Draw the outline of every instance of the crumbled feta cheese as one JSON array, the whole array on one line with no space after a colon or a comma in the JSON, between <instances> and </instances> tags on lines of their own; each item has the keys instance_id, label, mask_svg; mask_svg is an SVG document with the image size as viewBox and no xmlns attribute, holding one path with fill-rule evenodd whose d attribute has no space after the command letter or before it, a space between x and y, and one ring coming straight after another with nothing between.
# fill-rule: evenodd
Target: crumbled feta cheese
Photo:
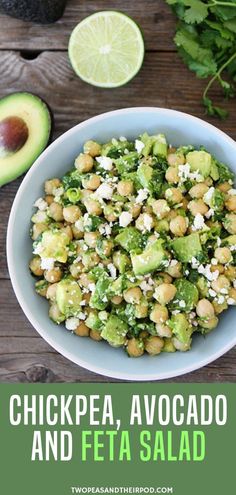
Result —
<instances>
[{"instance_id":1,"label":"crumbled feta cheese","mask_svg":"<svg viewBox=\"0 0 236 495\"><path fill-rule=\"evenodd\" d=\"M210 288L209 290L209 294L211 297L215 297L217 294L214 290Z\"/></svg>"},{"instance_id":2,"label":"crumbled feta cheese","mask_svg":"<svg viewBox=\"0 0 236 495\"><path fill-rule=\"evenodd\" d=\"M204 220L204 218L202 214L198 213L197 214L196 216L195 216L192 228L194 230L201 230L205 227L206 227Z\"/></svg>"},{"instance_id":3,"label":"crumbled feta cheese","mask_svg":"<svg viewBox=\"0 0 236 495\"><path fill-rule=\"evenodd\" d=\"M135 203L143 203L147 198L149 193L147 189L143 188L145 189L142 189L138 190L138 194L135 200Z\"/></svg>"},{"instance_id":4,"label":"crumbled feta cheese","mask_svg":"<svg viewBox=\"0 0 236 495\"><path fill-rule=\"evenodd\" d=\"M220 237L219 238L218 236L216 241L218 248L221 244L221 240Z\"/></svg>"},{"instance_id":5,"label":"crumbled feta cheese","mask_svg":"<svg viewBox=\"0 0 236 495\"><path fill-rule=\"evenodd\" d=\"M78 219L75 223L75 228L79 230L77 231L83 232L84 230L84 225L82 217L81 219Z\"/></svg>"},{"instance_id":6,"label":"crumbled feta cheese","mask_svg":"<svg viewBox=\"0 0 236 495\"><path fill-rule=\"evenodd\" d=\"M54 188L53 191L53 195L57 197L58 197L62 196L64 192L64 188L62 186L58 188Z\"/></svg>"},{"instance_id":7,"label":"crumbled feta cheese","mask_svg":"<svg viewBox=\"0 0 236 495\"><path fill-rule=\"evenodd\" d=\"M123 136L120 136L119 140L122 142L128 141L127 140L127 138Z\"/></svg>"},{"instance_id":8,"label":"crumbled feta cheese","mask_svg":"<svg viewBox=\"0 0 236 495\"><path fill-rule=\"evenodd\" d=\"M153 288L154 287L145 280L143 280L139 285L139 286L144 293L145 296L147 292L152 290ZM155 292L153 296L154 298L155 296Z\"/></svg>"},{"instance_id":9,"label":"crumbled feta cheese","mask_svg":"<svg viewBox=\"0 0 236 495\"><path fill-rule=\"evenodd\" d=\"M33 215L32 219L33 223L42 223L47 222L48 217L47 216L46 212L44 211L39 210Z\"/></svg>"},{"instance_id":10,"label":"crumbled feta cheese","mask_svg":"<svg viewBox=\"0 0 236 495\"><path fill-rule=\"evenodd\" d=\"M209 206L210 204L215 191L215 188L214 187L210 187L208 191L204 194L203 198L204 202L208 204Z\"/></svg>"},{"instance_id":11,"label":"crumbled feta cheese","mask_svg":"<svg viewBox=\"0 0 236 495\"><path fill-rule=\"evenodd\" d=\"M54 262L55 262L54 258L41 258L41 268L46 270L50 270L54 268Z\"/></svg>"},{"instance_id":12,"label":"crumbled feta cheese","mask_svg":"<svg viewBox=\"0 0 236 495\"><path fill-rule=\"evenodd\" d=\"M232 245L231 247L230 245L230 251L235 251L236 249L236 245Z\"/></svg>"},{"instance_id":13,"label":"crumbled feta cheese","mask_svg":"<svg viewBox=\"0 0 236 495\"><path fill-rule=\"evenodd\" d=\"M226 288L222 288L220 291L221 294L228 294L228 289Z\"/></svg>"},{"instance_id":14,"label":"crumbled feta cheese","mask_svg":"<svg viewBox=\"0 0 236 495\"><path fill-rule=\"evenodd\" d=\"M215 213L213 209L211 207L206 213L205 215L207 219L211 218L214 214Z\"/></svg>"},{"instance_id":15,"label":"crumbled feta cheese","mask_svg":"<svg viewBox=\"0 0 236 495\"><path fill-rule=\"evenodd\" d=\"M223 295L220 295L217 300L218 304L223 304L225 301L225 299Z\"/></svg>"},{"instance_id":16,"label":"crumbled feta cheese","mask_svg":"<svg viewBox=\"0 0 236 495\"><path fill-rule=\"evenodd\" d=\"M104 183L100 185L96 191L93 196L100 199L106 199L108 200L112 198L113 190L113 189L109 184L105 183Z\"/></svg>"},{"instance_id":17,"label":"crumbled feta cheese","mask_svg":"<svg viewBox=\"0 0 236 495\"><path fill-rule=\"evenodd\" d=\"M202 175L200 174L198 170L193 172L190 171L191 169L189 164L187 163L183 165L179 165L178 170L178 175L180 178L182 183L186 181L188 179L193 180L197 180L195 181L200 182L204 181L204 179Z\"/></svg>"},{"instance_id":18,"label":"crumbled feta cheese","mask_svg":"<svg viewBox=\"0 0 236 495\"><path fill-rule=\"evenodd\" d=\"M93 294L95 291L96 287L95 283L90 283L88 286L89 292L90 290Z\"/></svg>"},{"instance_id":19,"label":"crumbled feta cheese","mask_svg":"<svg viewBox=\"0 0 236 495\"><path fill-rule=\"evenodd\" d=\"M186 306L186 304L184 300L180 300L179 302L179 306L182 308L185 308Z\"/></svg>"},{"instance_id":20,"label":"crumbled feta cheese","mask_svg":"<svg viewBox=\"0 0 236 495\"><path fill-rule=\"evenodd\" d=\"M96 157L96 160L99 164L104 170L112 170L113 164L112 159L110 157L104 156L98 156L100 157Z\"/></svg>"},{"instance_id":21,"label":"crumbled feta cheese","mask_svg":"<svg viewBox=\"0 0 236 495\"><path fill-rule=\"evenodd\" d=\"M180 310L173 310L172 313L174 315L178 314L179 312L180 314Z\"/></svg>"},{"instance_id":22,"label":"crumbled feta cheese","mask_svg":"<svg viewBox=\"0 0 236 495\"><path fill-rule=\"evenodd\" d=\"M38 254L39 255L43 250L43 245L42 247L41 243L38 243L36 247L34 248L33 252L34 254Z\"/></svg>"},{"instance_id":23,"label":"crumbled feta cheese","mask_svg":"<svg viewBox=\"0 0 236 495\"><path fill-rule=\"evenodd\" d=\"M219 275L219 271L217 270L213 272L211 272L211 265L209 264L205 265L207 266L200 265L198 268L199 273L203 275L210 281L212 281L217 280L217 279Z\"/></svg>"},{"instance_id":24,"label":"crumbled feta cheese","mask_svg":"<svg viewBox=\"0 0 236 495\"><path fill-rule=\"evenodd\" d=\"M148 215L150 214L144 213L143 216L143 222L145 230L150 231L152 229L153 221L152 216Z\"/></svg>"},{"instance_id":25,"label":"crumbled feta cheese","mask_svg":"<svg viewBox=\"0 0 236 495\"><path fill-rule=\"evenodd\" d=\"M83 312L79 312L78 316L80 320L85 320L86 318L86 314Z\"/></svg>"},{"instance_id":26,"label":"crumbled feta cheese","mask_svg":"<svg viewBox=\"0 0 236 495\"><path fill-rule=\"evenodd\" d=\"M122 212L119 218L119 224L121 227L125 227L129 225L132 221L133 217L132 216L129 212Z\"/></svg>"},{"instance_id":27,"label":"crumbled feta cheese","mask_svg":"<svg viewBox=\"0 0 236 495\"><path fill-rule=\"evenodd\" d=\"M41 211L45 211L48 206L47 202L42 198L41 197L39 198L35 201L34 206L40 210Z\"/></svg>"},{"instance_id":28,"label":"crumbled feta cheese","mask_svg":"<svg viewBox=\"0 0 236 495\"><path fill-rule=\"evenodd\" d=\"M86 302L87 301L83 300L80 302L80 306L85 306L86 304Z\"/></svg>"},{"instance_id":29,"label":"crumbled feta cheese","mask_svg":"<svg viewBox=\"0 0 236 495\"><path fill-rule=\"evenodd\" d=\"M200 264L198 260L194 257L192 257L191 261L191 265L193 269L197 269L198 268Z\"/></svg>"},{"instance_id":30,"label":"crumbled feta cheese","mask_svg":"<svg viewBox=\"0 0 236 495\"><path fill-rule=\"evenodd\" d=\"M140 140L136 139L135 142L135 147L136 151L140 154L145 146L143 142Z\"/></svg>"},{"instance_id":31,"label":"crumbled feta cheese","mask_svg":"<svg viewBox=\"0 0 236 495\"><path fill-rule=\"evenodd\" d=\"M100 234L104 235L105 234L108 238L111 234L111 226L108 224L101 224L98 229L100 233Z\"/></svg>"},{"instance_id":32,"label":"crumbled feta cheese","mask_svg":"<svg viewBox=\"0 0 236 495\"><path fill-rule=\"evenodd\" d=\"M211 264L213 265L217 265L218 263L217 259L216 258L212 258L211 260Z\"/></svg>"},{"instance_id":33,"label":"crumbled feta cheese","mask_svg":"<svg viewBox=\"0 0 236 495\"><path fill-rule=\"evenodd\" d=\"M232 298L229 297L227 300L228 305L235 305L236 304L236 300Z\"/></svg>"},{"instance_id":34,"label":"crumbled feta cheese","mask_svg":"<svg viewBox=\"0 0 236 495\"><path fill-rule=\"evenodd\" d=\"M232 195L236 195L236 189L233 189L233 188L229 190L228 189L227 194Z\"/></svg>"},{"instance_id":35,"label":"crumbled feta cheese","mask_svg":"<svg viewBox=\"0 0 236 495\"><path fill-rule=\"evenodd\" d=\"M170 265L168 266L172 267L176 266L178 264L178 260L174 259L173 258L170 262Z\"/></svg>"},{"instance_id":36,"label":"crumbled feta cheese","mask_svg":"<svg viewBox=\"0 0 236 495\"><path fill-rule=\"evenodd\" d=\"M79 324L79 319L75 317L71 317L67 319L66 318L65 325L66 329L70 330L72 331L76 329Z\"/></svg>"},{"instance_id":37,"label":"crumbled feta cheese","mask_svg":"<svg viewBox=\"0 0 236 495\"><path fill-rule=\"evenodd\" d=\"M108 269L112 278L112 279L116 279L116 267L111 263L110 262L107 266Z\"/></svg>"}]
</instances>

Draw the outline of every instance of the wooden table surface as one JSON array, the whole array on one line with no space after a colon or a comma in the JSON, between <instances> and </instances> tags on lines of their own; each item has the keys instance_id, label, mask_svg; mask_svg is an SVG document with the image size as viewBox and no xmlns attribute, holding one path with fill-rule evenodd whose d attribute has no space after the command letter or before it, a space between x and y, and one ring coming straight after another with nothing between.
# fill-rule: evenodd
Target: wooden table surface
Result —
<instances>
[{"instance_id":1,"label":"wooden table surface","mask_svg":"<svg viewBox=\"0 0 236 495\"><path fill-rule=\"evenodd\" d=\"M14 91L31 91L37 93L48 102L53 111L55 119L54 138L79 122L97 114L118 108L134 106L149 106L166 107L190 113L215 124L236 140L236 100L230 102L226 105L230 110L230 117L223 122L206 117L200 101L205 81L197 80L194 74L187 70L177 54L172 40L174 32L175 20L168 6L161 0L69 0L63 18L54 24L45 26L23 22L0 14L0 97ZM108 382L113 380L96 375L71 363L51 348L35 331L25 317L15 298L8 275L5 250L5 241L8 217L13 200L21 181L19 179L3 187L0 192L1 215L0 234L0 382L73 382L77 381L96 382ZM122 10L135 19L143 30L146 46L146 54L143 67L137 77L125 87L111 90L104 90L87 85L75 76L68 61L67 48L69 35L75 25L86 16L96 11L106 9ZM211 381L236 382L236 347L215 362L200 370L176 379L179 382L207 382ZM220 102L220 94L217 88L212 92L216 101Z\"/></svg>"}]
</instances>

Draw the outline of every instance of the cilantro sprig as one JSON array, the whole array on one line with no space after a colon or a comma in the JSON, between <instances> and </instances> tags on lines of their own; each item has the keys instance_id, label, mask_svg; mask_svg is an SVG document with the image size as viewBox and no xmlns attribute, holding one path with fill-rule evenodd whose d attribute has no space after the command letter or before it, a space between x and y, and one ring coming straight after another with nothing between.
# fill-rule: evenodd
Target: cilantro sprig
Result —
<instances>
[{"instance_id":1,"label":"cilantro sprig","mask_svg":"<svg viewBox=\"0 0 236 495\"><path fill-rule=\"evenodd\" d=\"M232 98L235 94L236 68L236 0L230 0L226 1L222 0L165 0L172 8L179 20L177 26L174 41L183 60L190 70L194 71L199 78L210 78L203 93L202 100L208 114L222 118L226 118L228 113L225 109L215 105L209 95L209 91L214 83L218 83L225 98Z\"/></svg>"}]
</instances>

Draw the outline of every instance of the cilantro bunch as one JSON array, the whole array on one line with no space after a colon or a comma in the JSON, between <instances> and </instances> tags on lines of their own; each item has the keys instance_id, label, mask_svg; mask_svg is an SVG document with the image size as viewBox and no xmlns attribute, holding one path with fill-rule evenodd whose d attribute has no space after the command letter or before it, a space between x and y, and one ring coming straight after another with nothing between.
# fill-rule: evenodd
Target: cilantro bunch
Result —
<instances>
[{"instance_id":1,"label":"cilantro bunch","mask_svg":"<svg viewBox=\"0 0 236 495\"><path fill-rule=\"evenodd\" d=\"M235 92L234 83L236 80L236 0L166 0L179 19L174 40L177 46L179 53L190 70L194 71L199 78L210 78L205 88L203 95L203 103L208 114L222 118L226 117L228 113L225 109L214 105L209 95L209 91L213 83L218 83L223 90L223 94L226 98L233 97Z\"/></svg>"}]
</instances>

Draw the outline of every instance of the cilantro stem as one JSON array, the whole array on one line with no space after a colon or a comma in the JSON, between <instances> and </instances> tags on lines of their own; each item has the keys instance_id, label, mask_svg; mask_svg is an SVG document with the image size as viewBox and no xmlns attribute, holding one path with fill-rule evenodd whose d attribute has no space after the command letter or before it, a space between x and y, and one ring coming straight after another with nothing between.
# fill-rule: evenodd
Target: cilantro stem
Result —
<instances>
[{"instance_id":1,"label":"cilantro stem","mask_svg":"<svg viewBox=\"0 0 236 495\"><path fill-rule=\"evenodd\" d=\"M216 79L220 79L220 76L222 72L236 57L236 51L219 69L212 79L209 81L204 91L203 95L203 99L207 97L206 96L210 88Z\"/></svg>"},{"instance_id":2,"label":"cilantro stem","mask_svg":"<svg viewBox=\"0 0 236 495\"><path fill-rule=\"evenodd\" d=\"M213 7L218 5L230 7L234 7L235 9L236 5L236 2L227 2L215 0L211 0L214 2L210 4L207 4L207 7Z\"/></svg>"}]
</instances>

